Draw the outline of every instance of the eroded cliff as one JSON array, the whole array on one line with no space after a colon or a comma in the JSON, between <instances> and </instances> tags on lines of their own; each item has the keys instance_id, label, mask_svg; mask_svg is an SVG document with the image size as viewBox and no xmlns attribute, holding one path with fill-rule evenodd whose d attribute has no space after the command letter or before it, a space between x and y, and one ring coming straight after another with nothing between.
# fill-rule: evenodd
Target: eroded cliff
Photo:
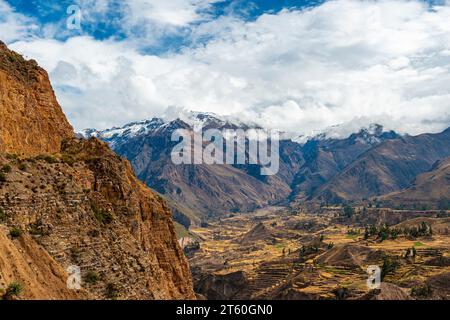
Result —
<instances>
[{"instance_id":1,"label":"eroded cliff","mask_svg":"<svg viewBox=\"0 0 450 320\"><path fill-rule=\"evenodd\" d=\"M112 152L106 144L95 139L81 140L74 138L73 132L54 96L47 74L32 61L27 61L1 44L0 49L0 211L1 237L8 240L0 249L0 289L6 290L7 285L18 282L22 284L23 291L19 298L55 299L195 299L189 267L176 239L170 211L162 200L136 178L129 163ZM68 266L80 266L83 283L82 290L74 291L65 287ZM27 253L23 246L34 247L32 254Z\"/></svg>"}]
</instances>

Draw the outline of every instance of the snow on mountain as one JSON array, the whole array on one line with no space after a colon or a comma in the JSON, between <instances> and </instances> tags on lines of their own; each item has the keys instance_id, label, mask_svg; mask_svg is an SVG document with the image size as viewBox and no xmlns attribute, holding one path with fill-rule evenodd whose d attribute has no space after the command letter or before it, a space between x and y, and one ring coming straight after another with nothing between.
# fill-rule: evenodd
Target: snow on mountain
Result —
<instances>
[{"instance_id":1,"label":"snow on mountain","mask_svg":"<svg viewBox=\"0 0 450 320\"><path fill-rule=\"evenodd\" d=\"M184 126L183 124L188 126L194 129L202 127L205 128L237 127L246 129L247 128L260 128L255 124L245 124L237 119L229 117L220 116L212 113L196 112L192 111L181 113L178 118L170 120L165 120L161 118L154 118L150 120L146 120L134 122L127 124L122 127L116 127L104 130L88 129L83 130L77 134L85 138L96 137L109 142L115 139L127 137L130 138L135 136L148 134L150 132L155 132L159 130L173 130Z\"/></svg>"},{"instance_id":2,"label":"snow on mountain","mask_svg":"<svg viewBox=\"0 0 450 320\"><path fill-rule=\"evenodd\" d=\"M127 124L122 127L116 127L104 130L86 129L78 133L79 136L85 138L96 137L109 143L112 147L120 141L138 136L146 135L150 133L155 134L166 132L171 132L179 128L191 127L193 130L213 128L220 128L260 129L261 127L253 123L245 123L235 118L227 116L222 116L212 113L204 112L186 111L178 114L177 119L152 118L154 119L134 122ZM300 144L304 144L308 141L312 140L321 141L332 139L345 139L352 137L361 143L365 143L370 145L374 145L382 141L386 135L397 135L394 132L385 130L381 125L373 123L367 126L361 126L357 123L347 123L329 127L323 130L313 132L307 135L303 135L299 136L294 133L279 132L281 140L291 140Z\"/></svg>"},{"instance_id":3,"label":"snow on mountain","mask_svg":"<svg viewBox=\"0 0 450 320\"><path fill-rule=\"evenodd\" d=\"M335 125L319 131L315 131L308 135L301 135L291 140L301 144L305 144L306 142L311 140L322 141L331 139L335 139L340 140L349 138L353 136L355 140L360 141L358 142L374 145L381 142L383 140L380 138L387 136L398 135L394 132L386 129L381 125L374 123L365 126L352 126L348 124L343 124Z\"/></svg>"}]
</instances>

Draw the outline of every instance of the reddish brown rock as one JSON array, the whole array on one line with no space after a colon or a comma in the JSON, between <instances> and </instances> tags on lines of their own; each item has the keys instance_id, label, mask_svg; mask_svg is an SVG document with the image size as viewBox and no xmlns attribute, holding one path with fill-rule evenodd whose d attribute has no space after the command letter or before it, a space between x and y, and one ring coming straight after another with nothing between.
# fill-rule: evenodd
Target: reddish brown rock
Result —
<instances>
[{"instance_id":1,"label":"reddish brown rock","mask_svg":"<svg viewBox=\"0 0 450 320\"><path fill-rule=\"evenodd\" d=\"M46 71L39 67L35 61L28 61L18 54L7 49L5 45L0 42L0 153L9 153L23 155L32 155L59 152L62 139L74 136L72 127L68 122L61 108L56 99Z\"/></svg>"},{"instance_id":2,"label":"reddish brown rock","mask_svg":"<svg viewBox=\"0 0 450 320\"><path fill-rule=\"evenodd\" d=\"M10 283L19 282L24 286L20 299L195 299L190 271L187 261L177 241L170 211L164 201L136 178L128 161L119 157L104 143L96 139L86 140L75 139L70 126L56 101L46 73L33 62L26 61L0 44L0 138L2 142L0 149L0 168L2 175L0 182L0 226L2 231L0 253L0 291L5 289ZM65 286L68 266L80 266L83 282L80 292L69 291ZM22 229L22 235L13 240L7 233L14 228Z\"/></svg>"}]
</instances>

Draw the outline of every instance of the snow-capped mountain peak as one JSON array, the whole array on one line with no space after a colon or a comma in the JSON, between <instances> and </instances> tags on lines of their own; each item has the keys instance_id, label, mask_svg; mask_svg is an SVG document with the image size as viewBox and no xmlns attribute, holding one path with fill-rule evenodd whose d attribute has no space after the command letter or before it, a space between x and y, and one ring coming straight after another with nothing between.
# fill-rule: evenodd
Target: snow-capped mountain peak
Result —
<instances>
[{"instance_id":1,"label":"snow-capped mountain peak","mask_svg":"<svg viewBox=\"0 0 450 320\"><path fill-rule=\"evenodd\" d=\"M381 125L376 123L372 123L367 126L357 127L359 126L352 126L348 124L342 124L331 126L322 130L318 130L306 135L299 136L293 140L298 143L303 144L310 140L321 141L333 139L339 140L352 138L356 141L372 145L376 144L383 140L383 138L396 136L398 134L385 128Z\"/></svg>"}]
</instances>

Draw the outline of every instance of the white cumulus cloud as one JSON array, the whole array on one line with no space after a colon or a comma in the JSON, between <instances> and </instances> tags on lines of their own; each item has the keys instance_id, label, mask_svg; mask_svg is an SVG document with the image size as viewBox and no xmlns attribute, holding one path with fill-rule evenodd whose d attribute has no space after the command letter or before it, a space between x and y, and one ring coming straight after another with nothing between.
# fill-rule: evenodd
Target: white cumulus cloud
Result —
<instances>
[{"instance_id":1,"label":"white cumulus cloud","mask_svg":"<svg viewBox=\"0 0 450 320\"><path fill-rule=\"evenodd\" d=\"M21 39L28 38L30 33L37 29L37 26L32 19L24 16L14 11L14 10L5 0L0 0L0 39L4 42L9 42Z\"/></svg>"},{"instance_id":2,"label":"white cumulus cloud","mask_svg":"<svg viewBox=\"0 0 450 320\"><path fill-rule=\"evenodd\" d=\"M100 41L84 36L75 37L63 42L50 39L28 39L11 43L12 48L38 60L50 73L59 100L76 128L94 127L104 128L148 117L163 115L167 109L175 107L235 116L257 122L269 127L305 134L337 124L356 121L362 125L377 121L388 128L410 133L436 132L450 126L450 5L431 6L419 1L382 0L377 1L337 0L306 10L284 10L275 14L266 14L250 22L227 16L202 22L193 28L192 37L211 37L206 44L184 49L180 52L160 56L144 54L133 39L120 41L108 40ZM169 21L175 25L184 25L200 19L197 5L206 6L212 1L191 0L178 5L179 13L174 18L168 4L161 4L158 10L137 9L148 19ZM129 18L139 19L139 14Z\"/></svg>"}]
</instances>

